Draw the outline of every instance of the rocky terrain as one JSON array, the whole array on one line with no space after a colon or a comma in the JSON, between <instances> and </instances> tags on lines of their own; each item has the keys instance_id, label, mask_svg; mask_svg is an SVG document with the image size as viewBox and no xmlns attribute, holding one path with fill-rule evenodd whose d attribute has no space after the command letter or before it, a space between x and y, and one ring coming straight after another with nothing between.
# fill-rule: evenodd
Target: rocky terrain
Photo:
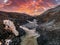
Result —
<instances>
[{"instance_id":1,"label":"rocky terrain","mask_svg":"<svg viewBox=\"0 0 60 45\"><path fill-rule=\"evenodd\" d=\"M28 14L24 14L9 12L4 12L0 11L0 39L2 43L3 41L3 45L5 45L4 42L5 44L5 39L12 39L12 43L11 41L10 45L21 45L23 44L19 44L22 42L21 37L26 35L26 32L21 28L18 27L21 26L27 26L25 27L30 29L30 30L35 28L36 30L36 32L38 32L40 36L36 39L38 44L36 45L60 45L60 5L56 7L48 10L41 14L42 15L31 17L33 16L26 15ZM17 36L16 36L9 30L4 29L5 25L3 24L3 20L9 20L13 21L16 27L16 29L19 33L21 35ZM35 19L37 23L36 22L35 24L33 20ZM37 24L38 26L35 25ZM32 45L34 45L33 43ZM30 23L29 24L29 22L30 22ZM32 22L33 22L34 23L32 23ZM33 27L33 25L34 25L34 26ZM11 36L10 37L10 35L11 35ZM27 43L27 45L28 45L28 44Z\"/></svg>"},{"instance_id":2,"label":"rocky terrain","mask_svg":"<svg viewBox=\"0 0 60 45\"><path fill-rule=\"evenodd\" d=\"M38 21L40 31L41 29L42 31L41 36L37 39L39 40L40 39L42 41L38 41L40 45L60 45L60 5L56 7L48 10L42 14L36 17ZM43 37L43 38L42 39L42 37Z\"/></svg>"}]
</instances>

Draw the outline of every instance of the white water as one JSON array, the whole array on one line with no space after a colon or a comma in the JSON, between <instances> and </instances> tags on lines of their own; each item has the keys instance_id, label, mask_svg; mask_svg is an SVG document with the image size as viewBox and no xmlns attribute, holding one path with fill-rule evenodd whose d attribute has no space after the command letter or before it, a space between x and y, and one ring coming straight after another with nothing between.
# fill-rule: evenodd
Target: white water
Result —
<instances>
[{"instance_id":1,"label":"white water","mask_svg":"<svg viewBox=\"0 0 60 45\"><path fill-rule=\"evenodd\" d=\"M21 45L38 45L37 40L37 39L40 35L36 32L36 30L31 29L33 30L31 30L25 27L20 26L20 28L24 29L24 30L26 33L26 35L20 38L22 39Z\"/></svg>"}]
</instances>

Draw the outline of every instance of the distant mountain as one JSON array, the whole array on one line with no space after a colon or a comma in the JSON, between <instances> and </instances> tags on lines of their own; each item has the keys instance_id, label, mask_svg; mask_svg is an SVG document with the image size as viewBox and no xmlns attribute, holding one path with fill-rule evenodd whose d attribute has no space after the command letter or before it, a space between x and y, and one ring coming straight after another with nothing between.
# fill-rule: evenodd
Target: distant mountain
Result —
<instances>
[{"instance_id":1,"label":"distant mountain","mask_svg":"<svg viewBox=\"0 0 60 45\"><path fill-rule=\"evenodd\" d=\"M38 21L44 23L44 22L48 22L55 19L57 21L59 21L60 19L60 5L56 7L48 10L41 14L42 15L36 16L36 17Z\"/></svg>"},{"instance_id":2,"label":"distant mountain","mask_svg":"<svg viewBox=\"0 0 60 45\"><path fill-rule=\"evenodd\" d=\"M10 12L6 12L0 11L0 20L3 19L13 18L16 19L24 20L32 18L32 16L30 16L27 14L22 13Z\"/></svg>"},{"instance_id":3,"label":"distant mountain","mask_svg":"<svg viewBox=\"0 0 60 45\"><path fill-rule=\"evenodd\" d=\"M30 16L27 14L22 13L10 12L6 12L0 11L0 23L2 23L2 20L8 19L11 20L15 21L13 20L20 21L20 23L22 23L26 21L27 20L31 20L35 17Z\"/></svg>"},{"instance_id":4,"label":"distant mountain","mask_svg":"<svg viewBox=\"0 0 60 45\"><path fill-rule=\"evenodd\" d=\"M60 16L60 5L56 7L48 10L43 13L39 15L35 16L34 17L27 14L22 13L10 12L6 12L0 11L0 20L7 19L18 19L23 21L26 20L31 20L35 18L36 19L40 22L44 23L45 22L50 21L54 19L58 19Z\"/></svg>"}]
</instances>

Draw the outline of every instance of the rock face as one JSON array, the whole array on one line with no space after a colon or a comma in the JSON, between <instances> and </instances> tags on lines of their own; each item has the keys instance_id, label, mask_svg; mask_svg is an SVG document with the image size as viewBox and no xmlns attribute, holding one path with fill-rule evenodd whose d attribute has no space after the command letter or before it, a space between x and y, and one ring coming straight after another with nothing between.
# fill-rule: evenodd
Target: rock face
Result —
<instances>
[{"instance_id":1,"label":"rock face","mask_svg":"<svg viewBox=\"0 0 60 45\"><path fill-rule=\"evenodd\" d=\"M38 43L41 45L60 45L60 5L56 7L48 10L42 14L36 17L37 21L38 19L39 28L38 31L40 28L41 32L40 35L41 35L38 39ZM40 39L40 40L39 41L39 39Z\"/></svg>"},{"instance_id":2,"label":"rock face","mask_svg":"<svg viewBox=\"0 0 60 45\"><path fill-rule=\"evenodd\" d=\"M26 28L32 28L32 29L36 29L36 32L38 32L40 36L36 39L38 44L37 45L60 45L60 5L54 8L50 9L41 14L41 15L33 17L26 14L20 14L20 13L12 13L12 12L2 12L2 11L0 11L0 39L1 41L4 42L4 40L11 37L12 42L10 43L10 45L19 45L21 43L22 40L21 39L21 37L26 35L26 32L22 28L19 27L20 25L26 26ZM10 30L6 30L4 29L5 25L3 24L3 20L10 20L14 22L14 25L15 25L16 29L19 32L19 36L14 36L14 34ZM32 26L35 25L36 23L32 23L34 19L38 21L36 21L38 26ZM28 21L30 21L30 23ZM11 36L13 36L12 38ZM10 35L12 35L10 36ZM2 40L3 40L3 41ZM22 45L22 44L21 45Z\"/></svg>"}]
</instances>

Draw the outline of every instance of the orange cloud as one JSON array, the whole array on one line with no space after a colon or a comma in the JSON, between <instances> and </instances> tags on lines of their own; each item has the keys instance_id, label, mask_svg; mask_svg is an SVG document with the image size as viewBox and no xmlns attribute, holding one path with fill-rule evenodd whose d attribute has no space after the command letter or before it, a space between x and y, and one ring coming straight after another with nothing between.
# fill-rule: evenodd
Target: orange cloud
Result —
<instances>
[{"instance_id":1,"label":"orange cloud","mask_svg":"<svg viewBox=\"0 0 60 45\"><path fill-rule=\"evenodd\" d=\"M47 2L45 3L47 4L44 4L44 0L32 1L30 0L29 2L21 4L18 8L18 10L16 10L16 11L29 14L34 15L40 14L41 13L49 7L53 6L55 4ZM47 5L47 6L46 7L46 5Z\"/></svg>"},{"instance_id":2,"label":"orange cloud","mask_svg":"<svg viewBox=\"0 0 60 45\"><path fill-rule=\"evenodd\" d=\"M41 14L41 13L49 8L53 7L56 3L54 0L9 0L9 2L4 5L6 6L1 5L3 6L0 6L1 7L6 7L4 9L8 11L18 12L23 13L24 13L34 16L32 15L37 15Z\"/></svg>"}]
</instances>

